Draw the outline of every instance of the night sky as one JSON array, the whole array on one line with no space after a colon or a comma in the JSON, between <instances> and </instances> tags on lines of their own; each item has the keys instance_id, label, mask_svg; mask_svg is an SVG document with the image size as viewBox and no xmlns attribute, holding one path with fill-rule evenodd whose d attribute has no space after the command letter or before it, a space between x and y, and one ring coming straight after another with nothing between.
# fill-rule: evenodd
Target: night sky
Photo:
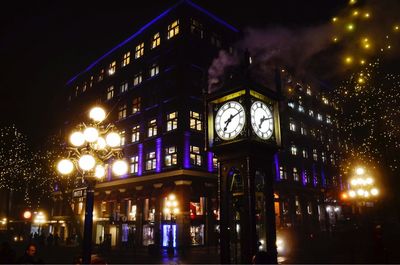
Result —
<instances>
[{"instance_id":1,"label":"night sky","mask_svg":"<svg viewBox=\"0 0 400 265\"><path fill-rule=\"evenodd\" d=\"M1 93L0 102L1 124L14 123L35 143L39 142L58 125L57 113L62 100L60 92L68 80L98 58L176 2L175 0L131 1L127 2L113 1L108 2L90 1L27 1L23 3L15 0L9 7L0 9L0 50L1 68L0 85ZM348 2L343 0L271 1L261 1L195 0L195 2L238 28L247 26L264 28L279 25L293 27L312 26L329 22L333 14L337 13Z\"/></svg>"}]
</instances>

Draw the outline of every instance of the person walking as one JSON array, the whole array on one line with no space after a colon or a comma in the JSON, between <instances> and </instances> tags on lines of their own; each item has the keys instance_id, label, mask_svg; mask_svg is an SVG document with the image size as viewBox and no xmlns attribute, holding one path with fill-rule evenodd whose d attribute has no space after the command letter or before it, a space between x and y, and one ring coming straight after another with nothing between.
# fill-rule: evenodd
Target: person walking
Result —
<instances>
[{"instance_id":1,"label":"person walking","mask_svg":"<svg viewBox=\"0 0 400 265\"><path fill-rule=\"evenodd\" d=\"M44 262L41 258L37 257L37 249L36 245L31 243L27 247L24 254L17 260L18 265L19 264L44 264Z\"/></svg>"}]
</instances>

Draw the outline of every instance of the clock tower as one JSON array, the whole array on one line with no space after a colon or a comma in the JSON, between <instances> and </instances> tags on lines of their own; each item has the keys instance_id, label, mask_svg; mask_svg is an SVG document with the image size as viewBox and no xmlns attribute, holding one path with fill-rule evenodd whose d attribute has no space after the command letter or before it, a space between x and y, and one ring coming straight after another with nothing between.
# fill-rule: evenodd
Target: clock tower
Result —
<instances>
[{"instance_id":1,"label":"clock tower","mask_svg":"<svg viewBox=\"0 0 400 265\"><path fill-rule=\"evenodd\" d=\"M279 114L280 84L278 77L274 81L274 86L268 87L252 81L249 77L250 57L246 56L244 65L227 74L227 77L219 88L206 95L207 127L207 149L214 153L218 160L218 191L220 214L220 231L221 263L251 263L253 255L260 250L266 250L272 257L272 262L276 262L277 257L273 181L274 158L281 145Z\"/></svg>"}]
</instances>

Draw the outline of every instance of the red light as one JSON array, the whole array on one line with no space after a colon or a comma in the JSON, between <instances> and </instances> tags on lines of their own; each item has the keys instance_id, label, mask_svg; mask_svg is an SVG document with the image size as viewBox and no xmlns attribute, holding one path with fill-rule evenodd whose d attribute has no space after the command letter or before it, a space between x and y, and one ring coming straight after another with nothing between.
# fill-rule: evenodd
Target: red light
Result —
<instances>
[{"instance_id":1,"label":"red light","mask_svg":"<svg viewBox=\"0 0 400 265\"><path fill-rule=\"evenodd\" d=\"M23 213L23 217L26 219L32 218L31 217L32 215L30 211L26 211Z\"/></svg>"}]
</instances>

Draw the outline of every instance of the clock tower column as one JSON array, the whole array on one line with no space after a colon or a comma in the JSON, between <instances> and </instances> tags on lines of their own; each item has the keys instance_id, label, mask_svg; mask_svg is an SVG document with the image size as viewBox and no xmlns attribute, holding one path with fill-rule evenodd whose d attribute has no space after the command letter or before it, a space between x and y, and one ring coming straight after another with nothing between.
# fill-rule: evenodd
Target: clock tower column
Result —
<instances>
[{"instance_id":1,"label":"clock tower column","mask_svg":"<svg viewBox=\"0 0 400 265\"><path fill-rule=\"evenodd\" d=\"M239 82L226 82L224 86L206 96L207 112L207 148L216 155L218 162L218 196L220 212L220 243L221 263L252 263L252 257L260 250L266 250L271 258L270 263L277 263L276 236L274 197L273 183L274 175L274 157L281 145L278 101L280 97L278 92L247 80L238 78Z\"/></svg>"}]
</instances>

